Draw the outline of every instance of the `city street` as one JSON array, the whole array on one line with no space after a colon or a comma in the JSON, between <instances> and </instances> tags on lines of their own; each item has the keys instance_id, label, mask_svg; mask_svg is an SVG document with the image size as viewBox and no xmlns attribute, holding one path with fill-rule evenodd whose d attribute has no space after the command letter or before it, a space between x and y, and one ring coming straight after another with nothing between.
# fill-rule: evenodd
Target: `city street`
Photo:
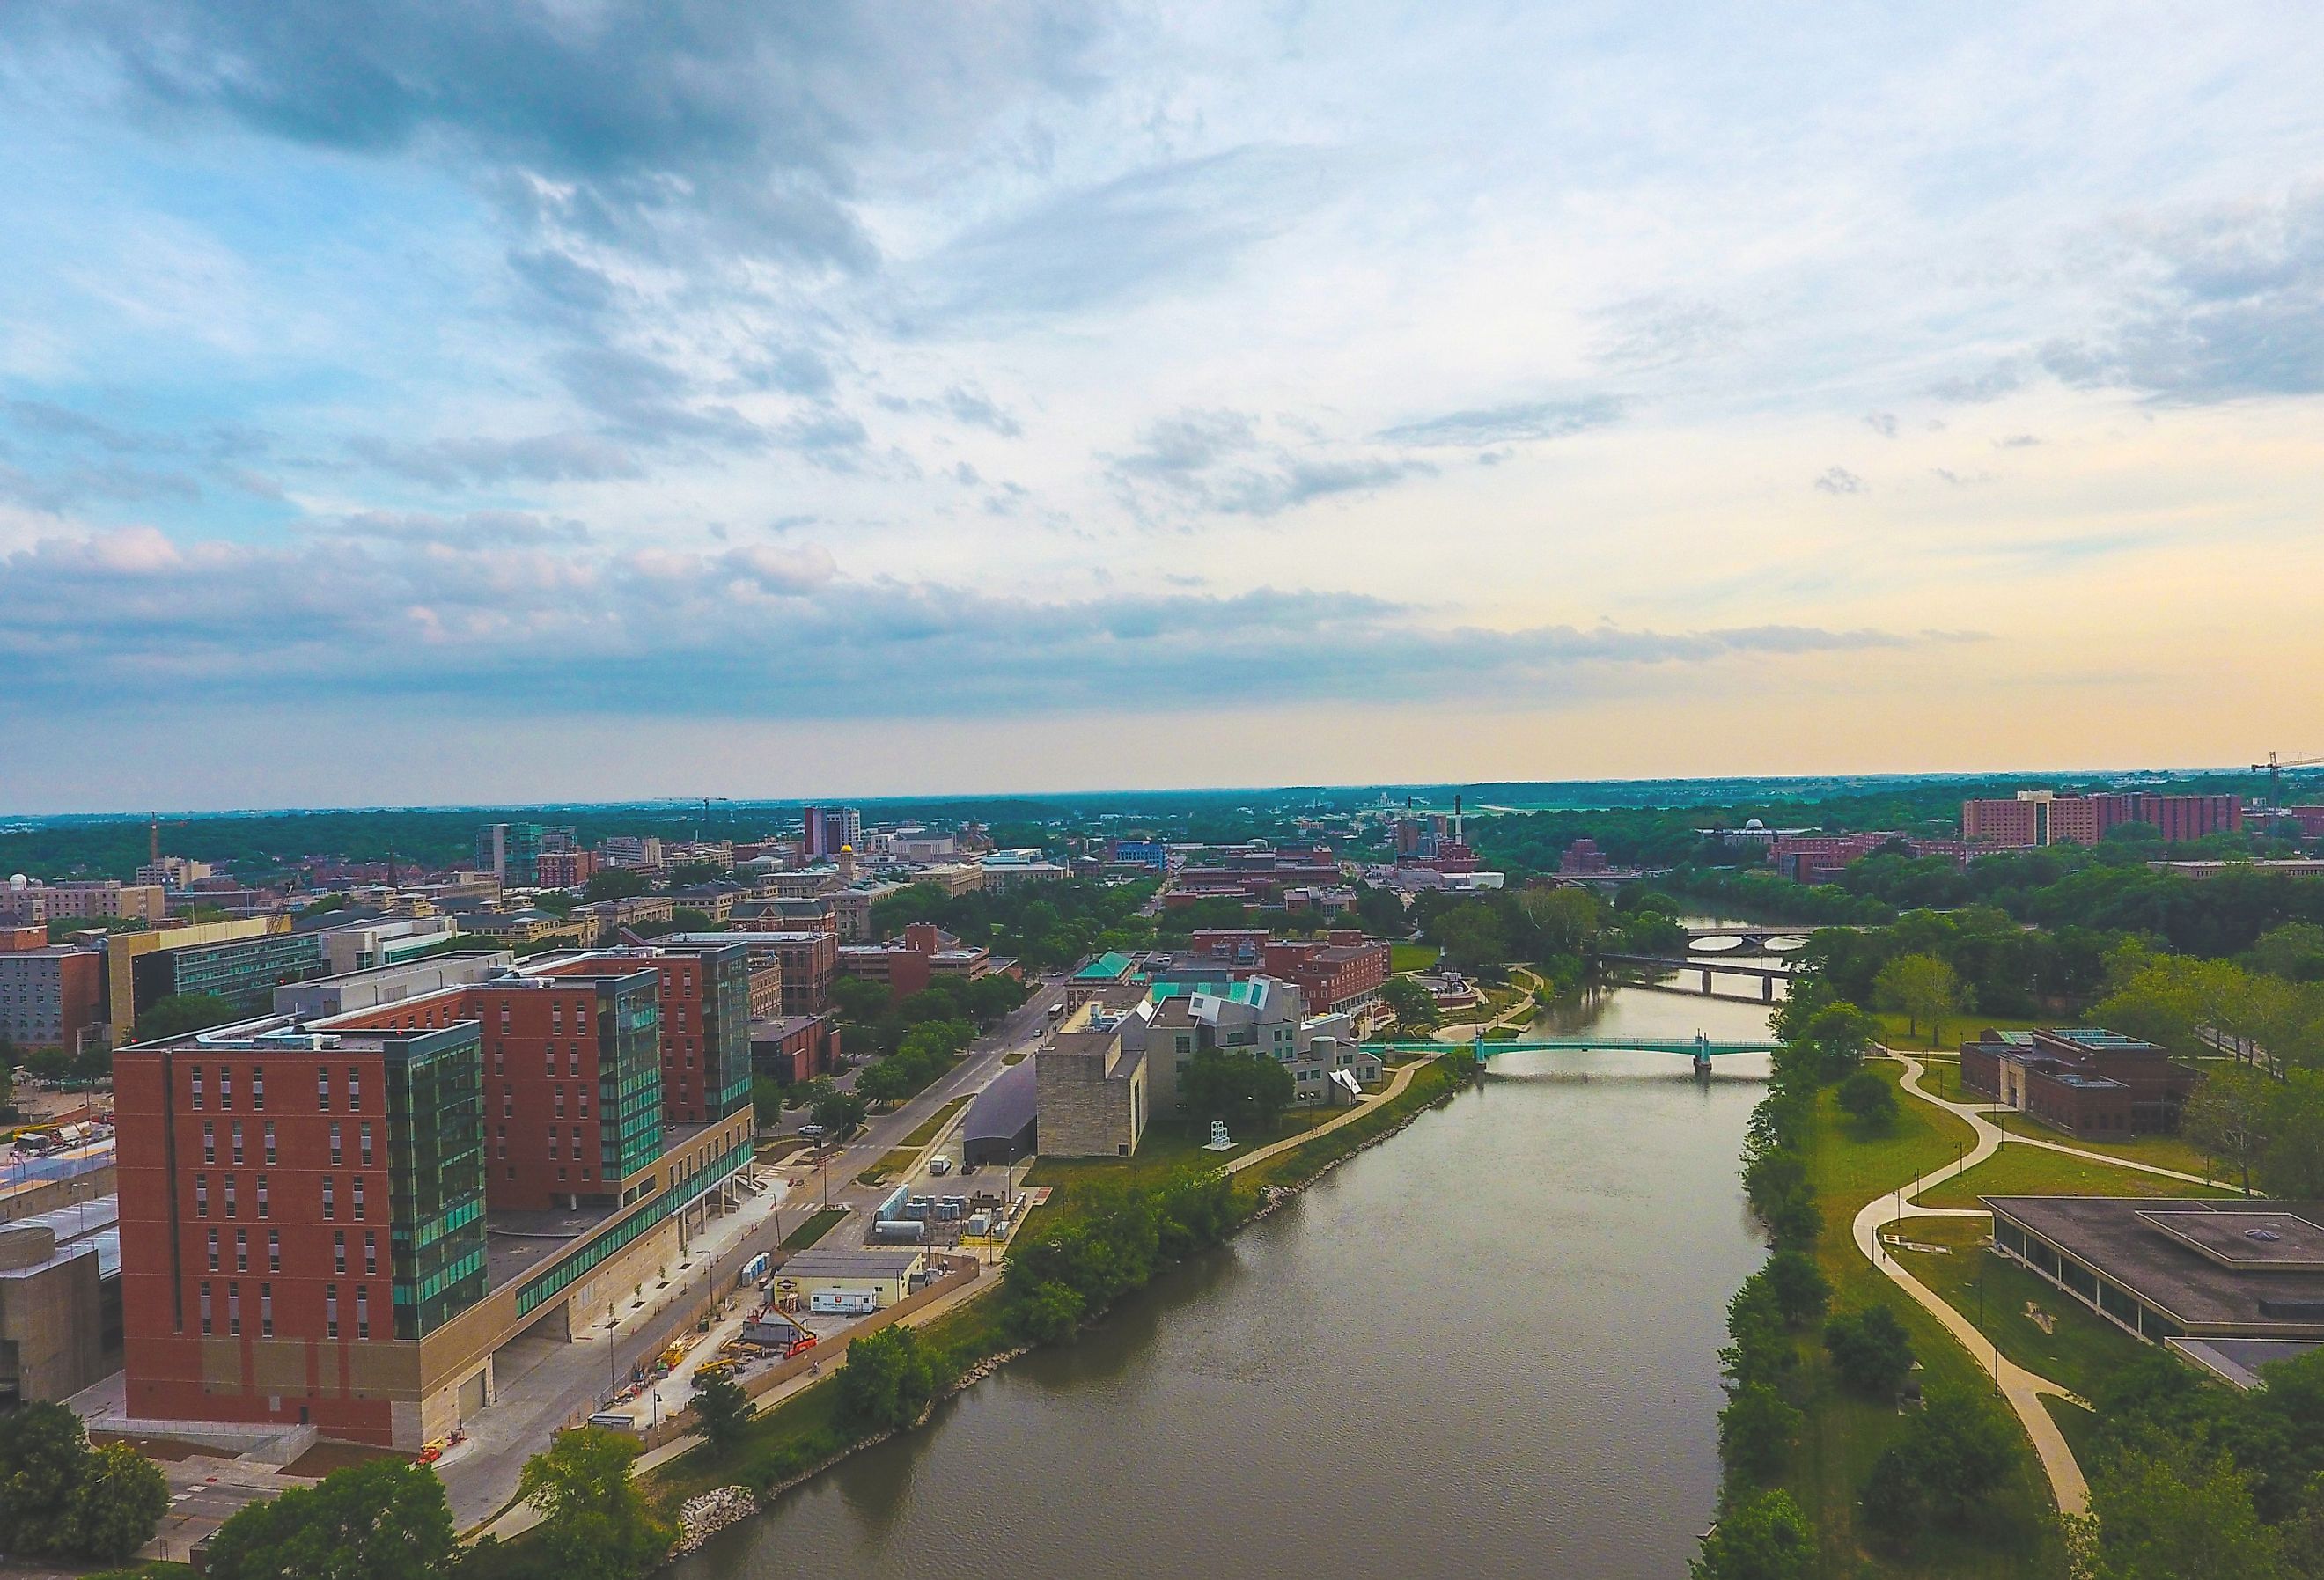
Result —
<instances>
[{"instance_id":1,"label":"city street","mask_svg":"<svg viewBox=\"0 0 2324 1580\"><path fill-rule=\"evenodd\" d=\"M468 1439L438 1462L457 1524L464 1529L495 1514L513 1498L523 1460L544 1446L550 1434L596 1409L632 1369L666 1346L689 1322L699 1298L732 1286L751 1258L777 1247L782 1236L826 1200L852 1210L823 1243L860 1245L869 1228L870 1212L890 1188L862 1186L855 1179L952 1099L981 1089L997 1073L1006 1054L1038 1044L1057 979L1038 980L1027 1003L971 1049L964 1063L891 1113L873 1117L849 1144L833 1150L819 1169L761 1169L761 1178L798 1178L797 1187L751 1197L692 1239L686 1265L674 1270L669 1289L610 1334L601 1327L574 1343L521 1337L503 1351L496 1380L496 1401L468 1428Z\"/></svg>"}]
</instances>

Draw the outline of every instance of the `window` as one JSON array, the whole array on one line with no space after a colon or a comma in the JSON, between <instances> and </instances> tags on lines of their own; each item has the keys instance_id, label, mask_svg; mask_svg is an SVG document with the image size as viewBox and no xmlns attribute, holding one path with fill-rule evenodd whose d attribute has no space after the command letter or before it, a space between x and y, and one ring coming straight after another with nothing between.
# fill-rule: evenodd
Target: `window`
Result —
<instances>
[{"instance_id":1,"label":"window","mask_svg":"<svg viewBox=\"0 0 2324 1580\"><path fill-rule=\"evenodd\" d=\"M268 1181L266 1176L261 1175L256 1179L257 1216L263 1221L270 1216Z\"/></svg>"},{"instance_id":2,"label":"window","mask_svg":"<svg viewBox=\"0 0 2324 1580\"><path fill-rule=\"evenodd\" d=\"M190 1067L190 1091L191 1107L197 1111L204 1107L204 1077L202 1068L198 1066Z\"/></svg>"},{"instance_id":3,"label":"window","mask_svg":"<svg viewBox=\"0 0 2324 1580\"><path fill-rule=\"evenodd\" d=\"M241 1321L238 1281L229 1281L227 1292L227 1323L229 1335L239 1336L241 1330Z\"/></svg>"},{"instance_id":4,"label":"window","mask_svg":"<svg viewBox=\"0 0 2324 1580\"><path fill-rule=\"evenodd\" d=\"M337 1284L327 1284L325 1302L326 1336L334 1339L339 1337L338 1309L338 1288Z\"/></svg>"},{"instance_id":5,"label":"window","mask_svg":"<svg viewBox=\"0 0 2324 1580\"><path fill-rule=\"evenodd\" d=\"M568 1075L577 1077L581 1073L581 1047L576 1042L568 1049Z\"/></svg>"},{"instance_id":6,"label":"window","mask_svg":"<svg viewBox=\"0 0 2324 1580\"><path fill-rule=\"evenodd\" d=\"M548 1154L550 1159L555 1159L560 1156L559 1146L559 1132L552 1126L548 1132Z\"/></svg>"},{"instance_id":7,"label":"window","mask_svg":"<svg viewBox=\"0 0 2324 1580\"><path fill-rule=\"evenodd\" d=\"M339 1167L343 1160L342 1139L342 1126L335 1121L329 1127L328 1139L329 1161L332 1167Z\"/></svg>"},{"instance_id":8,"label":"window","mask_svg":"<svg viewBox=\"0 0 2324 1580\"><path fill-rule=\"evenodd\" d=\"M199 1328L202 1335L208 1335L213 1332L212 1300L212 1289L209 1281L204 1280L199 1285L198 1294Z\"/></svg>"},{"instance_id":9,"label":"window","mask_svg":"<svg viewBox=\"0 0 2324 1580\"><path fill-rule=\"evenodd\" d=\"M248 1238L246 1230L237 1229L235 1233L235 1270L240 1273L248 1271Z\"/></svg>"},{"instance_id":10,"label":"window","mask_svg":"<svg viewBox=\"0 0 2324 1580\"><path fill-rule=\"evenodd\" d=\"M504 1045L496 1041L493 1047L493 1075L498 1076L505 1076L505 1058Z\"/></svg>"},{"instance_id":11,"label":"window","mask_svg":"<svg viewBox=\"0 0 2324 1580\"><path fill-rule=\"evenodd\" d=\"M235 1165L239 1166L244 1162L244 1128L241 1122L235 1120L231 1126L231 1140L232 1160Z\"/></svg>"},{"instance_id":12,"label":"window","mask_svg":"<svg viewBox=\"0 0 2324 1580\"><path fill-rule=\"evenodd\" d=\"M367 1275L375 1275L378 1270L377 1261L377 1244L375 1235L367 1230L364 1234L364 1270Z\"/></svg>"},{"instance_id":13,"label":"window","mask_svg":"<svg viewBox=\"0 0 2324 1580\"><path fill-rule=\"evenodd\" d=\"M360 1071L351 1067L346 1072L348 1094L347 1108L351 1112L361 1111L361 1098Z\"/></svg>"},{"instance_id":14,"label":"window","mask_svg":"<svg viewBox=\"0 0 2324 1580\"><path fill-rule=\"evenodd\" d=\"M210 1122L205 1121L202 1127L202 1142L203 1162L207 1165L216 1165L216 1146L215 1127Z\"/></svg>"},{"instance_id":15,"label":"window","mask_svg":"<svg viewBox=\"0 0 2324 1580\"><path fill-rule=\"evenodd\" d=\"M346 1270L346 1241L345 1231L335 1231L333 1238L334 1247L334 1272L344 1275Z\"/></svg>"},{"instance_id":16,"label":"window","mask_svg":"<svg viewBox=\"0 0 2324 1580\"><path fill-rule=\"evenodd\" d=\"M264 1160L270 1167L277 1162L277 1151L276 1132L273 1122L270 1121L264 1123L263 1140Z\"/></svg>"},{"instance_id":17,"label":"window","mask_svg":"<svg viewBox=\"0 0 2324 1580\"><path fill-rule=\"evenodd\" d=\"M228 1174L224 1178L224 1195L225 1215L229 1220L237 1216L237 1180L235 1176Z\"/></svg>"},{"instance_id":18,"label":"window","mask_svg":"<svg viewBox=\"0 0 2324 1580\"><path fill-rule=\"evenodd\" d=\"M252 1069L252 1098L254 1110L263 1112L265 1106L264 1073L263 1067L254 1066Z\"/></svg>"},{"instance_id":19,"label":"window","mask_svg":"<svg viewBox=\"0 0 2324 1580\"><path fill-rule=\"evenodd\" d=\"M357 1221L363 1221L365 1216L365 1179L360 1175L353 1180L353 1216Z\"/></svg>"},{"instance_id":20,"label":"window","mask_svg":"<svg viewBox=\"0 0 2324 1580\"><path fill-rule=\"evenodd\" d=\"M272 1310L272 1286L270 1282L262 1282L260 1295L261 1336L272 1337L274 1332Z\"/></svg>"},{"instance_id":21,"label":"window","mask_svg":"<svg viewBox=\"0 0 2324 1580\"><path fill-rule=\"evenodd\" d=\"M363 1168L372 1168L374 1160L372 1128L367 1121L361 1123L359 1132L360 1159Z\"/></svg>"},{"instance_id":22,"label":"window","mask_svg":"<svg viewBox=\"0 0 2324 1580\"><path fill-rule=\"evenodd\" d=\"M321 1216L326 1220L335 1219L336 1203L335 1183L327 1177L321 1183Z\"/></svg>"},{"instance_id":23,"label":"window","mask_svg":"<svg viewBox=\"0 0 2324 1580\"><path fill-rule=\"evenodd\" d=\"M279 1232L270 1230L268 1234L269 1263L269 1271L277 1272L281 1271L281 1251Z\"/></svg>"},{"instance_id":24,"label":"window","mask_svg":"<svg viewBox=\"0 0 2324 1580\"><path fill-rule=\"evenodd\" d=\"M544 1046L544 1077L554 1077L556 1066L555 1050L553 1045Z\"/></svg>"},{"instance_id":25,"label":"window","mask_svg":"<svg viewBox=\"0 0 2324 1580\"><path fill-rule=\"evenodd\" d=\"M358 1339L368 1339L370 1335L370 1326L368 1311L368 1290L366 1286L358 1286L355 1297L357 1332Z\"/></svg>"},{"instance_id":26,"label":"window","mask_svg":"<svg viewBox=\"0 0 2324 1580\"><path fill-rule=\"evenodd\" d=\"M512 1117L513 1108L512 1095L510 1090L504 1089L503 1098L503 1117Z\"/></svg>"},{"instance_id":27,"label":"window","mask_svg":"<svg viewBox=\"0 0 2324 1580\"><path fill-rule=\"evenodd\" d=\"M328 1069L318 1066L316 1072L318 1111L328 1112L331 1107L331 1098Z\"/></svg>"},{"instance_id":28,"label":"window","mask_svg":"<svg viewBox=\"0 0 2324 1580\"><path fill-rule=\"evenodd\" d=\"M220 1270L219 1248L219 1232L213 1228L207 1232L208 1261L208 1270L215 1272Z\"/></svg>"},{"instance_id":29,"label":"window","mask_svg":"<svg viewBox=\"0 0 2324 1580\"><path fill-rule=\"evenodd\" d=\"M554 1109L555 1116L560 1119L565 1118L566 1096L564 1087L560 1085L554 1092Z\"/></svg>"},{"instance_id":30,"label":"window","mask_svg":"<svg viewBox=\"0 0 2324 1580\"><path fill-rule=\"evenodd\" d=\"M232 1094L232 1076L230 1067L220 1067L218 1073L219 1108L228 1110L233 1107Z\"/></svg>"}]
</instances>

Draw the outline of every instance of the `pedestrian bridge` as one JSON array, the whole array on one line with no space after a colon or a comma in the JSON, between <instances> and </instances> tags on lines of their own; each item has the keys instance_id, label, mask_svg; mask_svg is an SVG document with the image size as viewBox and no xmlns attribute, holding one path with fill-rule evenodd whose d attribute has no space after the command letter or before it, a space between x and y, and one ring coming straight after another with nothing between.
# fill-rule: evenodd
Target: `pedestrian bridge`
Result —
<instances>
[{"instance_id":1,"label":"pedestrian bridge","mask_svg":"<svg viewBox=\"0 0 2324 1580\"><path fill-rule=\"evenodd\" d=\"M1628 1037L1615 1032L1562 1038L1537 1038L1497 1041L1479 1037L1466 1045L1480 1060L1508 1052L1542 1052L1624 1051L1662 1053L1692 1058L1698 1070L1707 1070L1714 1057L1744 1054L1770 1055L1781 1045L1771 1039L1714 1039L1702 1034L1684 1039ZM1451 1044L1434 1040L1388 1040L1363 1042L1364 1050L1383 1056L1441 1052Z\"/></svg>"}]
</instances>

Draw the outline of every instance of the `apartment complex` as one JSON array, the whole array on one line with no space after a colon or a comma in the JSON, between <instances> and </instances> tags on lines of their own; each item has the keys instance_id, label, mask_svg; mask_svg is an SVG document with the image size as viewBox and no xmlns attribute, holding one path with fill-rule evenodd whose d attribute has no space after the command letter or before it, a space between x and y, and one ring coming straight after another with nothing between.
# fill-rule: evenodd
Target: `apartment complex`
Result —
<instances>
[{"instance_id":1,"label":"apartment complex","mask_svg":"<svg viewBox=\"0 0 2324 1580\"><path fill-rule=\"evenodd\" d=\"M312 1021L281 1014L118 1052L115 1060L127 1331L128 1414L138 1418L313 1423L330 1435L407 1448L445 1435L491 1403L494 1352L529 1329L569 1338L670 1261L749 1161L747 985L715 949L572 957ZM683 1074L688 1045L719 1095L675 1104L708 1114L729 1100L730 1043L738 1043L744 1075L734 1111L673 1123L664 1088L665 1060ZM664 995L681 1027L664 1046Z\"/></svg>"},{"instance_id":2,"label":"apartment complex","mask_svg":"<svg viewBox=\"0 0 2324 1580\"><path fill-rule=\"evenodd\" d=\"M803 808L803 853L809 861L835 859L843 849L861 849L862 841L861 811L855 808L811 806Z\"/></svg>"},{"instance_id":3,"label":"apartment complex","mask_svg":"<svg viewBox=\"0 0 2324 1580\"><path fill-rule=\"evenodd\" d=\"M971 945L927 922L908 925L899 938L881 944L839 945L836 954L839 973L877 982L887 987L892 999L899 1002L925 988L940 976L973 980L988 975L993 969L989 949Z\"/></svg>"},{"instance_id":4,"label":"apartment complex","mask_svg":"<svg viewBox=\"0 0 2324 1580\"><path fill-rule=\"evenodd\" d=\"M160 883L123 884L115 881L68 881L52 883L13 879L0 889L0 913L24 923L41 923L78 918L122 919L158 926L167 916L167 892Z\"/></svg>"},{"instance_id":5,"label":"apartment complex","mask_svg":"<svg viewBox=\"0 0 2324 1580\"><path fill-rule=\"evenodd\" d=\"M540 882L540 860L543 847L544 829L538 824L497 823L485 826L478 833L475 852L475 865L478 872L489 873L505 886L533 887Z\"/></svg>"},{"instance_id":6,"label":"apartment complex","mask_svg":"<svg viewBox=\"0 0 2324 1580\"><path fill-rule=\"evenodd\" d=\"M2145 793L2104 793L2082 796L2060 796L2045 791L2023 791L2012 799L1971 799L1962 803L1963 837L1987 848L2028 848L2063 844L2097 845L2114 827L2132 823L2153 825L2168 842L2185 842L2244 827L2241 798L2231 794L2170 795Z\"/></svg>"},{"instance_id":7,"label":"apartment complex","mask_svg":"<svg viewBox=\"0 0 2324 1580\"><path fill-rule=\"evenodd\" d=\"M44 946L32 948L0 950L0 1037L23 1050L60 1048L77 1051L101 1027L103 1017L104 956L95 949Z\"/></svg>"}]
</instances>

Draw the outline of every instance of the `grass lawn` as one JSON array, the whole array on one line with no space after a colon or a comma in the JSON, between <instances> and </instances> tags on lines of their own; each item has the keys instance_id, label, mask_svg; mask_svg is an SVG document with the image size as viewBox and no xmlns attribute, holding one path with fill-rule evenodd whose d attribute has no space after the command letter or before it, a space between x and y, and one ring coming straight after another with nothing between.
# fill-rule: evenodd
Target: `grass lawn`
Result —
<instances>
[{"instance_id":1,"label":"grass lawn","mask_svg":"<svg viewBox=\"0 0 2324 1580\"><path fill-rule=\"evenodd\" d=\"M1818 1574L1831 1576L2061 1577L2066 1567L2047 1487L2030 1444L2023 1441L2005 1487L1969 1525L1932 1534L1909 1557L1868 1549L1854 1527L1858 1492L1877 1456L1901 1436L1906 1423L1890 1405L1850 1397L1840 1386L1816 1334L1800 1341L1801 1365L1793 1395L1807 1416L1807 1428L1782 1482L1814 1521L1819 1547ZM1861 1204L1954 1158L1971 1133L1964 1122L1907 1098L1886 1135L1867 1135L1839 1111L1829 1090L1821 1095L1816 1136L1808 1148L1810 1169L1824 1219L1817 1261L1832 1286L1835 1312L1884 1303L1904 1322L1924 1368L1923 1383L1980 1386L1982 1370L1932 1319L1867 1262L1849 1237L1850 1222ZM1866 1067L1893 1082L1902 1076L1901 1067L1882 1060Z\"/></svg>"},{"instance_id":2,"label":"grass lawn","mask_svg":"<svg viewBox=\"0 0 2324 1580\"><path fill-rule=\"evenodd\" d=\"M928 1146L970 1100L966 1095L949 1101L875 1164L857 1177L859 1182L867 1185L882 1184L890 1177L908 1168L920 1150Z\"/></svg>"},{"instance_id":3,"label":"grass lawn","mask_svg":"<svg viewBox=\"0 0 2324 1580\"><path fill-rule=\"evenodd\" d=\"M2218 1168L2197 1147L2178 1136L2160 1134L2133 1136L2120 1140L2095 1140L2074 1136L2046 1125L2021 1112L2010 1115L2009 1129L2110 1156L2201 1175ZM1990 1095L1966 1088L1961 1082L1959 1062L1931 1060L1926 1065L1923 1086L1931 1092L1955 1103L1986 1104L1993 1101Z\"/></svg>"},{"instance_id":4,"label":"grass lawn","mask_svg":"<svg viewBox=\"0 0 2324 1580\"><path fill-rule=\"evenodd\" d=\"M2194 1185L2061 1154L2044 1148L2006 1144L1997 1154L1957 1178L1940 1182L1919 1199L1925 1206L1976 1207L1978 1196L2061 1195L2133 1197L2227 1196L2235 1192Z\"/></svg>"},{"instance_id":5,"label":"grass lawn","mask_svg":"<svg viewBox=\"0 0 2324 1580\"><path fill-rule=\"evenodd\" d=\"M1394 941L1391 945L1391 971L1397 973L1425 971L1434 967L1442 952L1437 945Z\"/></svg>"},{"instance_id":6,"label":"grass lawn","mask_svg":"<svg viewBox=\"0 0 2324 1580\"><path fill-rule=\"evenodd\" d=\"M1902 1012L1881 1012L1875 1015L1881 1027L1880 1039L1887 1046L1907 1051L1936 1050L1950 1052L1957 1050L1960 1042L1989 1029L1997 1030L2021 1030L2061 1023L2055 1016L2043 1020L1993 1016L1968 1013L1947 1019L1941 1024L1942 1042L1932 1039L1930 1025L1923 1021L1915 1030Z\"/></svg>"},{"instance_id":7,"label":"grass lawn","mask_svg":"<svg viewBox=\"0 0 2324 1580\"><path fill-rule=\"evenodd\" d=\"M782 1239L779 1248L787 1252L804 1250L816 1243L846 1215L844 1208L830 1207L818 1210Z\"/></svg>"},{"instance_id":8,"label":"grass lawn","mask_svg":"<svg viewBox=\"0 0 2324 1580\"><path fill-rule=\"evenodd\" d=\"M1918 1279L1967 1317L2011 1359L2089 1398L2112 1371L2152 1351L2144 1344L2036 1276L1982 1248L1989 1225L1984 1219L1920 1219L1901 1224L1896 1233L1916 1242L1951 1247L1950 1256L1897 1250L1896 1259ZM2054 1331L2046 1334L2027 1314L2028 1302L2054 1320Z\"/></svg>"}]
</instances>

